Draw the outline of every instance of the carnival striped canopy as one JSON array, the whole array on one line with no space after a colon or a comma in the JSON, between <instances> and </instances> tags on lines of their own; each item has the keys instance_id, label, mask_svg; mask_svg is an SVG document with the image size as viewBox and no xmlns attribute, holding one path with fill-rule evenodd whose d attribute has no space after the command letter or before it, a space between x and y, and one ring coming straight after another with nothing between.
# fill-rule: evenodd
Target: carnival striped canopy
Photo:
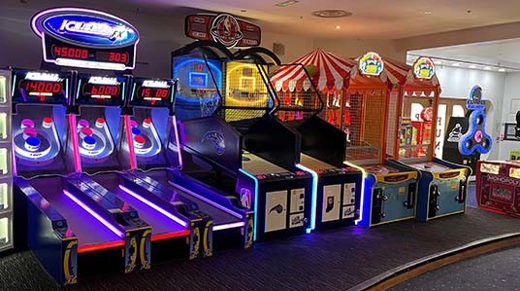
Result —
<instances>
[{"instance_id":1,"label":"carnival striped canopy","mask_svg":"<svg viewBox=\"0 0 520 291\"><path fill-rule=\"evenodd\" d=\"M345 59L319 48L307 54L292 62L294 64L301 64L304 66L283 66L272 75L271 80L277 91L292 91L308 87L305 83L308 79L302 67L305 67L317 89L321 91L330 90L340 90L347 86L351 69L357 64L349 59Z\"/></svg>"},{"instance_id":2,"label":"carnival striped canopy","mask_svg":"<svg viewBox=\"0 0 520 291\"><path fill-rule=\"evenodd\" d=\"M433 63L429 58L419 57L415 62L421 62L417 67L408 65L390 58L385 58L385 68L388 72L389 78L394 85L394 86L398 84L405 92L419 94L423 93L427 95L436 90L440 93L440 86ZM428 77L424 76L421 78L418 77L424 70L432 70L426 73L432 74ZM420 66L425 60L430 63L426 66Z\"/></svg>"}]
</instances>

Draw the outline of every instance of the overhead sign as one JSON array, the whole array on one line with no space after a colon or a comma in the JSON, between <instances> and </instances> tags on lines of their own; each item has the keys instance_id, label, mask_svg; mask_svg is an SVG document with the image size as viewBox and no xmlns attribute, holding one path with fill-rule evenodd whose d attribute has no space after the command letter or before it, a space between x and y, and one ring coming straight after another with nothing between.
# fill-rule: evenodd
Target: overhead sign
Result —
<instances>
[{"instance_id":1,"label":"overhead sign","mask_svg":"<svg viewBox=\"0 0 520 291\"><path fill-rule=\"evenodd\" d=\"M133 26L124 20L112 15L99 11L77 8L58 8L41 11L32 18L31 25L33 30L42 40L43 53L44 61L53 63L63 66L69 66L102 69L120 70L131 69L135 68L135 60L136 46L139 41L139 33Z\"/></svg>"},{"instance_id":2,"label":"overhead sign","mask_svg":"<svg viewBox=\"0 0 520 291\"><path fill-rule=\"evenodd\" d=\"M259 46L261 41L261 28L257 25L245 20L240 19L228 14L198 14L196 15L190 15L186 17L185 26L185 33L188 37L199 40L211 40L220 43L228 48L239 47L250 47Z\"/></svg>"},{"instance_id":3,"label":"overhead sign","mask_svg":"<svg viewBox=\"0 0 520 291\"><path fill-rule=\"evenodd\" d=\"M413 66L414 75L419 79L430 79L434 76L435 72L435 66L433 62L430 58L426 57L419 57L415 62Z\"/></svg>"},{"instance_id":4,"label":"overhead sign","mask_svg":"<svg viewBox=\"0 0 520 291\"><path fill-rule=\"evenodd\" d=\"M369 52L359 59L359 68L362 74L367 75L379 76L382 72L384 68L384 63L382 59L377 53L373 52Z\"/></svg>"}]
</instances>

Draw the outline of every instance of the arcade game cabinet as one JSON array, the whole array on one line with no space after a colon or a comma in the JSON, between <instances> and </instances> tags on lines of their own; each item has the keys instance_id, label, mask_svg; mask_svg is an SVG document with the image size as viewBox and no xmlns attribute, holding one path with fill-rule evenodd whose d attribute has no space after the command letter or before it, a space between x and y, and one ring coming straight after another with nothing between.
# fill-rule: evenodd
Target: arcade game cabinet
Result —
<instances>
[{"instance_id":1,"label":"arcade game cabinet","mask_svg":"<svg viewBox=\"0 0 520 291\"><path fill-rule=\"evenodd\" d=\"M443 160L434 157L438 106L440 91L440 86L435 75L435 67L430 58L420 57L409 70L404 82L399 88L398 114L399 126L399 137L394 144L394 157L402 163L412 169L421 171L417 201L416 218L424 222L430 219L441 217L452 214L464 212L467 193L468 178L471 172L470 168Z\"/></svg>"},{"instance_id":2,"label":"arcade game cabinet","mask_svg":"<svg viewBox=\"0 0 520 291\"><path fill-rule=\"evenodd\" d=\"M351 114L350 139L346 148L346 164L360 166L365 174L364 190L361 203L361 217L358 225L368 227L401 220L414 218L419 172L404 166L386 157L386 151L388 135L396 131L394 119L397 97L390 95L392 85L384 68L384 61L377 53L369 52L360 58L358 64L352 70L346 97L343 103L349 102L350 106L344 114Z\"/></svg>"},{"instance_id":3,"label":"arcade game cabinet","mask_svg":"<svg viewBox=\"0 0 520 291\"><path fill-rule=\"evenodd\" d=\"M75 122L79 151L79 159L83 173L74 177L78 184L90 186L79 191L93 191L112 202L114 206L127 212L126 208L133 208L145 219L150 222L152 229L146 232L147 239L153 241L154 250L163 255L180 253L178 249L187 244L190 258L196 258L199 253L198 245L199 237L195 230L202 219L189 211L197 209L196 205L190 205L188 212L184 203L175 196L174 192L168 191L168 200L159 204L153 202L155 197L149 187L145 187L143 182L132 177L128 178L122 171L135 168L135 153L141 153L144 146L148 149L146 154L159 160L159 156L164 153L160 144L142 141L149 135L141 134L131 135L130 131L138 133L137 123L129 123L127 116L123 116L124 100L132 99L137 92L129 88L136 85L132 77L101 76L82 74L78 77L77 89L74 97L77 113ZM138 80L140 87L138 93L148 94L147 100L154 100L153 104L164 106L172 105L174 92L172 81ZM146 120L146 130L153 126L150 121ZM164 122L168 122L168 115L163 115ZM174 247L172 240L179 244L179 248ZM131 96L127 97L130 91Z\"/></svg>"},{"instance_id":4,"label":"arcade game cabinet","mask_svg":"<svg viewBox=\"0 0 520 291\"><path fill-rule=\"evenodd\" d=\"M281 102L277 107L274 115L287 126L301 134L302 141L298 167L303 170L311 173L315 179L314 184L313 208L314 218L310 223L317 229L340 225L346 225L353 224L359 217L359 208L363 176L361 171L357 168L344 166L346 141L346 134L318 116L319 112L323 109L323 103L320 96L303 65L299 64L282 65L276 58L272 58L274 62L271 67L270 81L278 95L284 95L285 102ZM245 50L239 54L245 56L249 52ZM248 54L260 54L257 47L256 51ZM292 92L286 92L281 91L285 87ZM258 55L256 59L263 60ZM264 59L262 63L268 63Z\"/></svg>"},{"instance_id":5,"label":"arcade game cabinet","mask_svg":"<svg viewBox=\"0 0 520 291\"><path fill-rule=\"evenodd\" d=\"M184 118L180 123L181 142L186 157L183 172L202 181L197 183L218 189L222 196L241 206L255 211L255 240L260 240L275 236L304 232L310 226L311 210L311 176L296 168L296 164L300 141L297 133L290 130L270 115L274 107L276 100L267 81L268 77L263 67L252 62L242 61L232 61L233 55L222 45L212 42L199 41L173 52L173 77L179 79L179 89L176 106L176 113Z\"/></svg>"},{"instance_id":6,"label":"arcade game cabinet","mask_svg":"<svg viewBox=\"0 0 520 291\"><path fill-rule=\"evenodd\" d=\"M13 248L13 208L12 185L13 176L12 169L12 161L11 157L12 153L11 122L11 98L10 94L11 72L7 70L0 70L0 253Z\"/></svg>"}]
</instances>

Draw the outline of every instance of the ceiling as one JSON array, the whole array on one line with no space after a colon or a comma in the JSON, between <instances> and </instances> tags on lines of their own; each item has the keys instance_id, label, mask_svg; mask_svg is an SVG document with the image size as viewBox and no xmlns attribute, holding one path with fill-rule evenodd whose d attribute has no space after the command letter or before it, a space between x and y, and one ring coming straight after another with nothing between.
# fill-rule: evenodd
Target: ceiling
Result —
<instances>
[{"instance_id":1,"label":"ceiling","mask_svg":"<svg viewBox=\"0 0 520 291\"><path fill-rule=\"evenodd\" d=\"M83 0L67 1L99 6L118 5L120 9L139 9L145 12L161 14L174 14L177 9L184 7L230 13L235 15L252 19L261 25L265 30L278 32L284 34L294 34L317 38L343 37L369 39L398 39L420 35L520 21L520 1L516 0L428 0L362 0L300 0L296 4L286 7L279 7L275 5L282 0L127 0ZM343 18L331 19L318 18L312 15L313 11L324 9L341 9L351 12L352 16Z\"/></svg>"},{"instance_id":2,"label":"ceiling","mask_svg":"<svg viewBox=\"0 0 520 291\"><path fill-rule=\"evenodd\" d=\"M468 44L446 47L435 48L411 51L408 54L409 61L421 55L426 55L434 57L436 63L451 66L455 65L457 66L475 69L482 69L497 70L501 68L506 71L516 71L520 70L520 54L518 53L520 48L520 38L515 39L503 40L497 41Z\"/></svg>"}]
</instances>

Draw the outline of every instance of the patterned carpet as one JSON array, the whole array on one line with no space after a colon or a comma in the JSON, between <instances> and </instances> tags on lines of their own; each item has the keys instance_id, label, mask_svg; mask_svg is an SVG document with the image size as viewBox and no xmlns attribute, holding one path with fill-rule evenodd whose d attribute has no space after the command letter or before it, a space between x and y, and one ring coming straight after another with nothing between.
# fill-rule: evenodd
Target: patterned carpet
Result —
<instances>
[{"instance_id":1,"label":"patterned carpet","mask_svg":"<svg viewBox=\"0 0 520 291\"><path fill-rule=\"evenodd\" d=\"M79 290L344 290L383 272L408 262L474 241L492 236L520 231L520 220L513 218L468 207L466 214L442 218L425 224L413 221L406 221L377 227L369 230L356 227L345 228L259 243L249 250L231 250L216 252L213 257L205 260L189 261L182 259L153 264L151 271L128 275L112 273L83 276L79 265L79 283L73 288ZM58 289L29 252L21 252L0 257L0 290L50 290Z\"/></svg>"}]
</instances>

